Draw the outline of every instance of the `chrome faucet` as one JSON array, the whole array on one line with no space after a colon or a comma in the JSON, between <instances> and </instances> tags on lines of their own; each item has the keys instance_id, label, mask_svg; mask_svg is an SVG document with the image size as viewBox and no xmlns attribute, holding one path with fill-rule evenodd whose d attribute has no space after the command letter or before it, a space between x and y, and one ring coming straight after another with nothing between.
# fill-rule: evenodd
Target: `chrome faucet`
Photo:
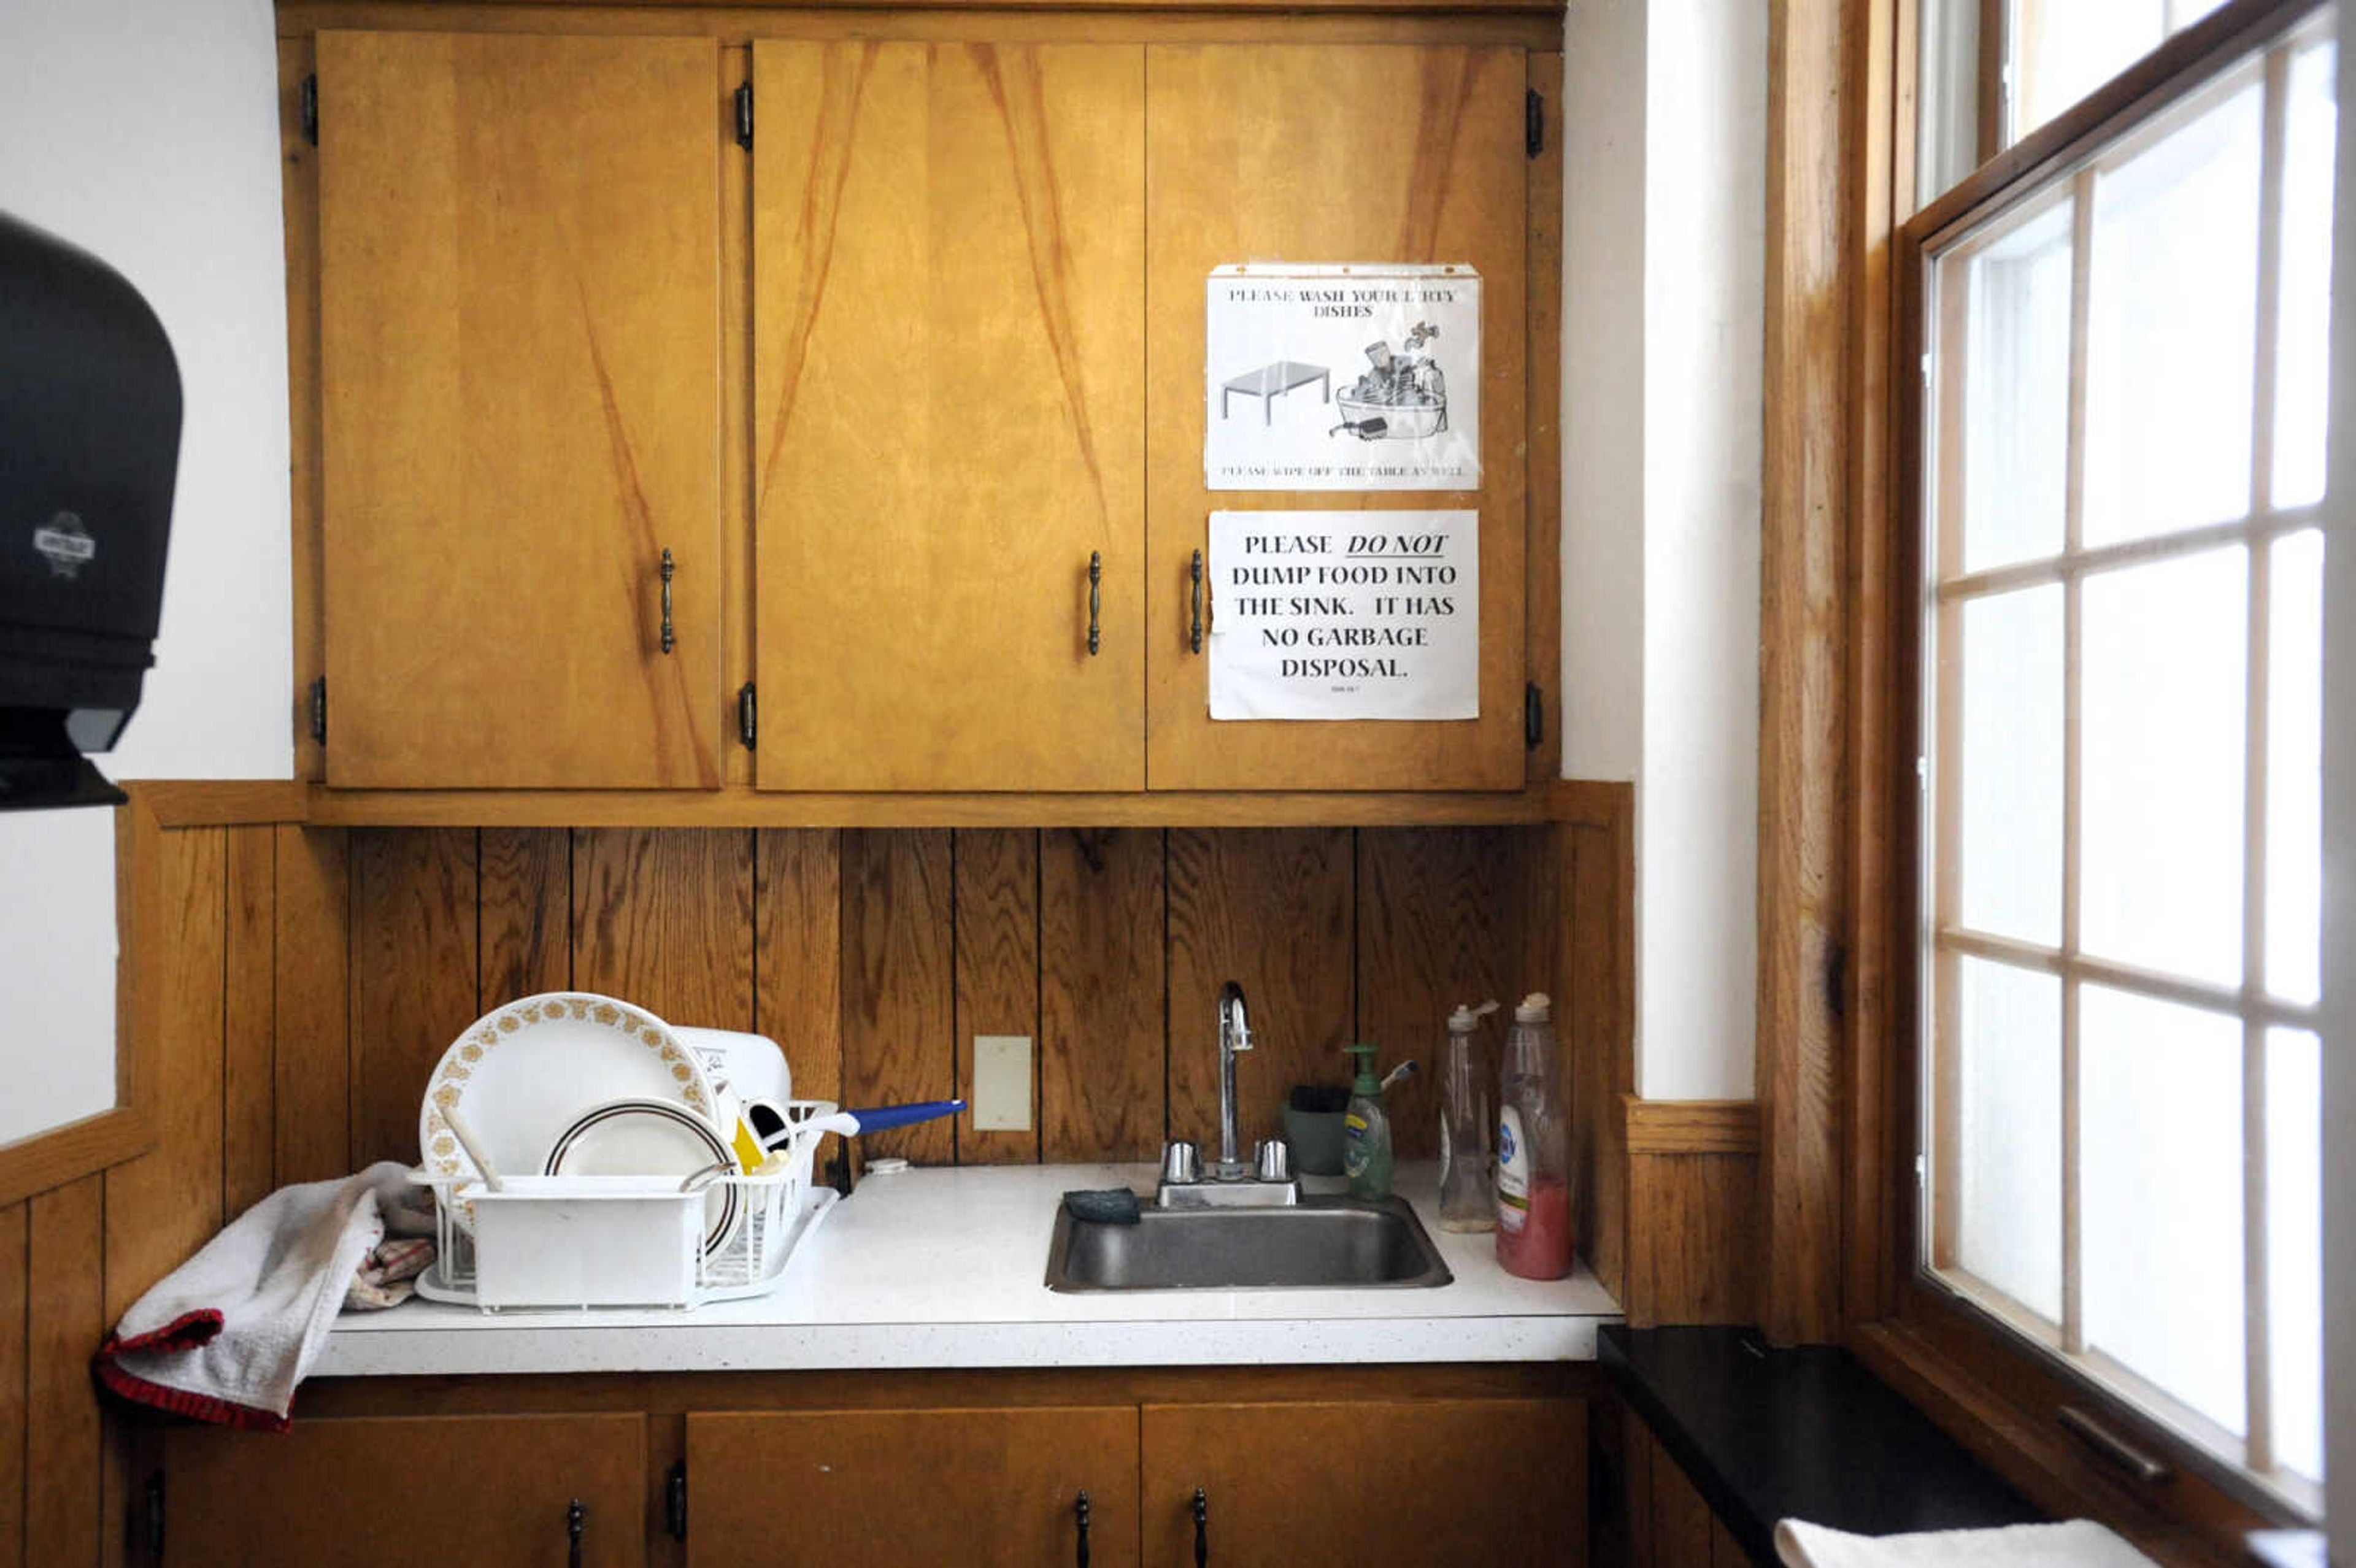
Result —
<instances>
[{"instance_id":1,"label":"chrome faucet","mask_svg":"<svg viewBox=\"0 0 2356 1568\"><path fill-rule=\"evenodd\" d=\"M1205 1168L1194 1142L1175 1138L1165 1146L1156 1199L1158 1207L1189 1209L1237 1206L1289 1206L1300 1202L1300 1184L1291 1170L1290 1147L1280 1138L1261 1139L1251 1161L1239 1158L1235 1088L1235 1056L1253 1049L1244 991L1238 983L1230 980L1222 985L1216 1005L1220 1092L1219 1158Z\"/></svg>"},{"instance_id":2,"label":"chrome faucet","mask_svg":"<svg viewBox=\"0 0 2356 1568\"><path fill-rule=\"evenodd\" d=\"M1230 979L1223 984L1217 1000L1217 1032L1220 1098L1219 1158L1214 1168L1214 1176L1222 1180L1238 1179L1251 1173L1250 1168L1238 1158L1235 1084L1235 1055L1252 1050L1245 995L1238 983Z\"/></svg>"}]
</instances>

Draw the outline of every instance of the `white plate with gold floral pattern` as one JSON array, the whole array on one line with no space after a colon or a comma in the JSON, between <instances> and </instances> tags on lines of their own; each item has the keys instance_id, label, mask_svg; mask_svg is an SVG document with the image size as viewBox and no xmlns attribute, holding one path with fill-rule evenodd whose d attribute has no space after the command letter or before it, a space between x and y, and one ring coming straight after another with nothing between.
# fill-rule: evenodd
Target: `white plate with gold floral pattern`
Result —
<instances>
[{"instance_id":1,"label":"white plate with gold floral pattern","mask_svg":"<svg viewBox=\"0 0 2356 1568\"><path fill-rule=\"evenodd\" d=\"M659 1019L644 1009L601 995L571 992L539 995L509 1003L477 1020L452 1043L432 1073L421 1109L418 1136L426 1170L439 1177L475 1175L475 1168L441 1113L456 1105L486 1156L505 1176L540 1172L559 1138L592 1106L621 1099L659 1100L680 1104L708 1125L714 1114L712 1086L701 1063Z\"/></svg>"}]
</instances>

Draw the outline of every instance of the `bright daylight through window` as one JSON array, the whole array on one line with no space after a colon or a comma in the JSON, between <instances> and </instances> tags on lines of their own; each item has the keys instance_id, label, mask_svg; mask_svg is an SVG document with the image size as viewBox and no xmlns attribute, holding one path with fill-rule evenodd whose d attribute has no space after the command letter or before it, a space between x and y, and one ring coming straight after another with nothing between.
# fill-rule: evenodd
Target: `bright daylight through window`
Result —
<instances>
[{"instance_id":1,"label":"bright daylight through window","mask_svg":"<svg viewBox=\"0 0 2356 1568\"><path fill-rule=\"evenodd\" d=\"M2232 56L2082 156L2017 181L1925 242L1923 490L1922 1261L1933 1278L2084 1377L2308 1512L2319 1510L2322 1412L2318 1003L2322 530L2335 52L2327 5L2256 51ZM2013 0L2005 48L2007 135L2045 124L2214 4Z\"/></svg>"}]
</instances>

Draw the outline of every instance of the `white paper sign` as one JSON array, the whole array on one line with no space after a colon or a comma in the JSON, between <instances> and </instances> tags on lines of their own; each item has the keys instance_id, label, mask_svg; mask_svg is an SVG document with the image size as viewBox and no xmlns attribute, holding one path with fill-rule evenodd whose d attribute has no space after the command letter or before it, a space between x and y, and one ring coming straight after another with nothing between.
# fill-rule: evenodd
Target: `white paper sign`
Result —
<instances>
[{"instance_id":1,"label":"white paper sign","mask_svg":"<svg viewBox=\"0 0 2356 1568\"><path fill-rule=\"evenodd\" d=\"M1354 510L1346 511L1222 511L1210 514L1208 562L1212 615L1208 642L1210 713L1213 720L1469 720L1479 716L1478 512L1469 510Z\"/></svg>"},{"instance_id":2,"label":"white paper sign","mask_svg":"<svg viewBox=\"0 0 2356 1568\"><path fill-rule=\"evenodd\" d=\"M1474 490L1480 488L1480 278L1469 266L1223 266L1207 279L1205 478L1211 490Z\"/></svg>"}]
</instances>

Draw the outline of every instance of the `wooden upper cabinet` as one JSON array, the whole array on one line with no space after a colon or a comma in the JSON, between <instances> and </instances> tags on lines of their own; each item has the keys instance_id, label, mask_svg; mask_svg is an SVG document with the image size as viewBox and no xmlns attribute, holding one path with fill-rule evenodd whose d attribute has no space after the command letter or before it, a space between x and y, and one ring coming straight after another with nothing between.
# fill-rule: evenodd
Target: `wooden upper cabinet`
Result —
<instances>
[{"instance_id":1,"label":"wooden upper cabinet","mask_svg":"<svg viewBox=\"0 0 2356 1568\"><path fill-rule=\"evenodd\" d=\"M1144 56L1142 47L762 41L753 47L758 122L754 181L755 626L762 787L822 790L1135 790L1144 785Z\"/></svg>"},{"instance_id":2,"label":"wooden upper cabinet","mask_svg":"<svg viewBox=\"0 0 2356 1568\"><path fill-rule=\"evenodd\" d=\"M1518 48L1328 47L1209 44L1148 48L1148 773L1155 789L1379 788L1518 788L1523 784L1526 171L1524 51ZM1470 263L1482 276L1482 489L1476 493L1213 493L1204 476L1205 282L1215 266L1250 263ZM1480 713L1466 721L1211 721L1205 656L1190 652L1190 562L1214 509L1347 508L1478 508L1480 515Z\"/></svg>"},{"instance_id":3,"label":"wooden upper cabinet","mask_svg":"<svg viewBox=\"0 0 2356 1568\"><path fill-rule=\"evenodd\" d=\"M330 705L328 782L359 786L717 787L721 781L722 625L718 46L714 40L333 33L317 37L326 654ZM672 647L663 647L666 549Z\"/></svg>"},{"instance_id":4,"label":"wooden upper cabinet","mask_svg":"<svg viewBox=\"0 0 2356 1568\"><path fill-rule=\"evenodd\" d=\"M1131 1405L688 1414L687 1468L692 1486L687 1568L780 1568L788 1563L958 1564L960 1568L1029 1568L1086 1561L1098 1568L1135 1568L1138 1559L1138 1409ZM1087 1552L1081 1555L1076 1501L1083 1491L1088 1496Z\"/></svg>"}]
</instances>

